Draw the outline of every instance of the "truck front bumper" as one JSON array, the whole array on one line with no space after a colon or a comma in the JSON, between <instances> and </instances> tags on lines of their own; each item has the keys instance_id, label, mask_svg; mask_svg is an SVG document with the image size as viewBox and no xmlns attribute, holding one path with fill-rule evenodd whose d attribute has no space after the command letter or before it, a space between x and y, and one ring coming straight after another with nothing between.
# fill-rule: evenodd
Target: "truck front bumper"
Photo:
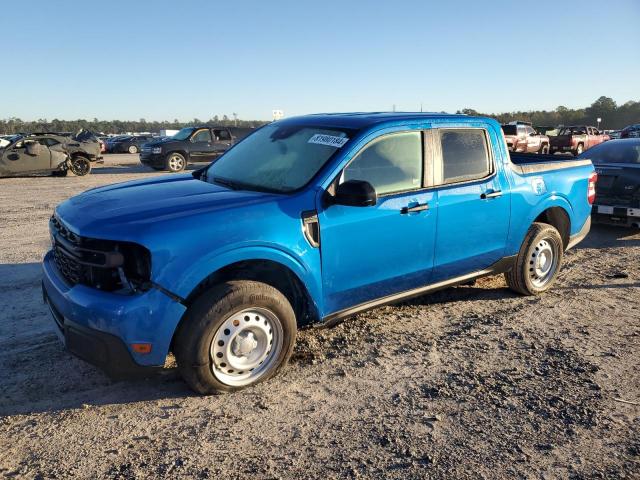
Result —
<instances>
[{"instance_id":1,"label":"truck front bumper","mask_svg":"<svg viewBox=\"0 0 640 480\"><path fill-rule=\"evenodd\" d=\"M149 166L159 168L166 168L166 160L165 155L161 154L141 153L140 156L140 163Z\"/></svg>"},{"instance_id":2,"label":"truck front bumper","mask_svg":"<svg viewBox=\"0 0 640 480\"><path fill-rule=\"evenodd\" d=\"M124 295L102 291L82 285L70 286L58 272L51 252L47 252L43 262L43 299L48 305L55 323L56 331L68 350L73 354L99 367L112 376L120 377L149 372L162 367L168 354L172 336L187 307L154 288L138 294ZM142 354L134 351L131 344L146 343L151 344L151 352Z\"/></svg>"}]
</instances>

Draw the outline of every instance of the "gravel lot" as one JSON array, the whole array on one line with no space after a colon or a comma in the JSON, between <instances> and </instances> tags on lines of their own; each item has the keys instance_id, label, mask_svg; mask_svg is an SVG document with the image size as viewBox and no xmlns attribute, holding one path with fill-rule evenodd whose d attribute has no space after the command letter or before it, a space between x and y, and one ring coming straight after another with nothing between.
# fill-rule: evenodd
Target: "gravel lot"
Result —
<instances>
[{"instance_id":1,"label":"gravel lot","mask_svg":"<svg viewBox=\"0 0 640 480\"><path fill-rule=\"evenodd\" d=\"M208 397L193 396L171 367L158 377L142 381L116 382L62 350L40 295L40 262L48 244L47 221L56 203L93 186L159 174L138 166L134 155L111 156L88 177L0 179L0 473L6 477L47 478L176 478L323 478L346 477L410 478L640 478L640 233L629 230L597 226L580 246L568 254L556 288L540 298L523 298L508 292L501 276L360 315L332 329L311 329L301 332L292 363L282 376L237 394Z\"/></svg>"}]
</instances>

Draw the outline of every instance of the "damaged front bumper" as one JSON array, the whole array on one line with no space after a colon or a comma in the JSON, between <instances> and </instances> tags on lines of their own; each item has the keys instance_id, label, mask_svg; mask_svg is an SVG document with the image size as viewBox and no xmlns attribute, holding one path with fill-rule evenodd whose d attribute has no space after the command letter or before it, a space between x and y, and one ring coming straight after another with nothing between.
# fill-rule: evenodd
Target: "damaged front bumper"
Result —
<instances>
[{"instance_id":1,"label":"damaged front bumper","mask_svg":"<svg viewBox=\"0 0 640 480\"><path fill-rule=\"evenodd\" d=\"M70 352L102 369L110 375L119 377L146 372L163 366L170 347L173 334L186 309L184 305L157 288L152 288L148 291L129 295L105 292L82 285L70 286L58 272L51 251L45 257L43 263L43 297L50 309L58 334ZM138 353L132 349L132 344L149 343L152 349L147 353Z\"/></svg>"}]
</instances>

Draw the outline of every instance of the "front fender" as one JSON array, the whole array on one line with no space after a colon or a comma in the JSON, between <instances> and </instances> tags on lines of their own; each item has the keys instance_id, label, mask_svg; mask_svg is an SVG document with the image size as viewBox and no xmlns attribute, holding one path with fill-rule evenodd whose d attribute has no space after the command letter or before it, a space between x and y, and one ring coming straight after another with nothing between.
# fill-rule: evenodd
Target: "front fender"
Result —
<instances>
[{"instance_id":1,"label":"front fender","mask_svg":"<svg viewBox=\"0 0 640 480\"><path fill-rule=\"evenodd\" d=\"M224 251L213 252L205 256L185 270L179 279L174 279L169 290L173 293L183 298L187 298L202 281L212 274L232 264L244 261L256 261L265 260L279 263L293 272L307 289L310 296L313 301L318 312L322 312L321 307L317 302L321 297L321 286L319 281L321 277L319 255L304 255L309 257L307 262L292 253L271 244L257 244L238 247ZM318 250L311 250L303 253L311 253Z\"/></svg>"}]
</instances>

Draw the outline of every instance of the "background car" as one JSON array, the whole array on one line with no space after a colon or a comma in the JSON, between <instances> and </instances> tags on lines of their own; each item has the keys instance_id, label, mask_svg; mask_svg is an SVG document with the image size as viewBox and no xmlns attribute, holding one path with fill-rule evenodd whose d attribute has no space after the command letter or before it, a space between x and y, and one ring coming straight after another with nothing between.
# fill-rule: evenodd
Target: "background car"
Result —
<instances>
[{"instance_id":1,"label":"background car","mask_svg":"<svg viewBox=\"0 0 640 480\"><path fill-rule=\"evenodd\" d=\"M556 136L550 137L551 145L550 151L552 154L557 152L570 153L577 157L583 152L610 139L608 135L601 133L596 127L583 125L569 126L562 127Z\"/></svg>"},{"instance_id":2,"label":"background car","mask_svg":"<svg viewBox=\"0 0 640 480\"><path fill-rule=\"evenodd\" d=\"M590 159L593 163L598 174L595 203L593 207L593 218L595 222L627 226L640 227L640 138L629 138L609 141L599 145L582 154L578 158Z\"/></svg>"},{"instance_id":3,"label":"background car","mask_svg":"<svg viewBox=\"0 0 640 480\"><path fill-rule=\"evenodd\" d=\"M620 134L620 138L639 138L640 136L640 124L634 124L628 126L621 130Z\"/></svg>"},{"instance_id":4,"label":"background car","mask_svg":"<svg viewBox=\"0 0 640 480\"><path fill-rule=\"evenodd\" d=\"M501 126L507 143L508 150L513 152L534 153L540 153L545 154L549 153L549 137L539 133L529 124L522 122L515 123Z\"/></svg>"},{"instance_id":5,"label":"background car","mask_svg":"<svg viewBox=\"0 0 640 480\"><path fill-rule=\"evenodd\" d=\"M152 135L138 135L136 136L131 136L115 137L114 139L107 143L107 151L110 153L128 153L135 154L140 152L143 145L156 139Z\"/></svg>"}]
</instances>

